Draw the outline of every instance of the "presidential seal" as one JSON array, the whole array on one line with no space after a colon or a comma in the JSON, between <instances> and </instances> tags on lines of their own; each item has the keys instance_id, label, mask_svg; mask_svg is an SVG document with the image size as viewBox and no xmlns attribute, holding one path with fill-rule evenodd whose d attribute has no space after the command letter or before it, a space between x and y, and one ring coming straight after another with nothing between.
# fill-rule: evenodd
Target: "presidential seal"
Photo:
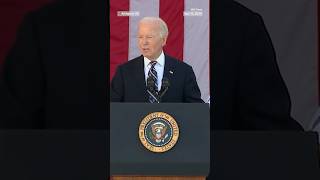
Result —
<instances>
[{"instance_id":1,"label":"presidential seal","mask_svg":"<svg viewBox=\"0 0 320 180\"><path fill-rule=\"evenodd\" d=\"M144 146L144 147L153 152L160 153L165 152L169 150L174 147L179 137L179 128L177 123L173 117L166 113L162 112L154 112L152 113L147 115L141 122L139 128L139 137L141 142Z\"/></svg>"}]
</instances>

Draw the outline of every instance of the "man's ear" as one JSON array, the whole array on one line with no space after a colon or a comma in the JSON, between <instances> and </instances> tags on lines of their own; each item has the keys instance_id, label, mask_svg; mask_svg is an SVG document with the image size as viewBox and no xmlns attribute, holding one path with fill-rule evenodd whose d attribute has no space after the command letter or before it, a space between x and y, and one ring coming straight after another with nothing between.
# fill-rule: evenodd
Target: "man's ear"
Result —
<instances>
[{"instance_id":1,"label":"man's ear","mask_svg":"<svg viewBox=\"0 0 320 180\"><path fill-rule=\"evenodd\" d=\"M165 46L166 45L167 37L166 35L163 39L162 46Z\"/></svg>"}]
</instances>

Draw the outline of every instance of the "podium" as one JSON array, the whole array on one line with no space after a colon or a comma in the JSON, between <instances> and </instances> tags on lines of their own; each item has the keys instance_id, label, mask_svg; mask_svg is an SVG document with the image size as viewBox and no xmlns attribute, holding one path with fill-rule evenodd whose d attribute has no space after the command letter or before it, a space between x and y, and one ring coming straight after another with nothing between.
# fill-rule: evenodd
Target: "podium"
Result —
<instances>
[{"instance_id":1,"label":"podium","mask_svg":"<svg viewBox=\"0 0 320 180\"><path fill-rule=\"evenodd\" d=\"M141 180L145 179L156 180L205 180L210 171L210 124L209 105L202 103L146 103L110 103L110 110L110 171L112 180ZM178 137L174 144L170 145L170 139L166 143L166 139L175 138L175 133ZM156 137L158 131L159 139ZM167 150L166 145L171 149ZM175 122L172 123L172 118Z\"/></svg>"}]
</instances>

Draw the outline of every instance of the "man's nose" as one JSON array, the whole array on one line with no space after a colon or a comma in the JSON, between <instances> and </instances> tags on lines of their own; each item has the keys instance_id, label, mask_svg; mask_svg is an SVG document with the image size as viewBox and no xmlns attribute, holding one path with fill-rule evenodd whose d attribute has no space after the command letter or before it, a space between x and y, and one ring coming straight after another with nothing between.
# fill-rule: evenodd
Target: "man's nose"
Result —
<instances>
[{"instance_id":1,"label":"man's nose","mask_svg":"<svg viewBox=\"0 0 320 180\"><path fill-rule=\"evenodd\" d=\"M142 44L144 45L148 45L148 43L149 43L147 38L142 38Z\"/></svg>"}]
</instances>

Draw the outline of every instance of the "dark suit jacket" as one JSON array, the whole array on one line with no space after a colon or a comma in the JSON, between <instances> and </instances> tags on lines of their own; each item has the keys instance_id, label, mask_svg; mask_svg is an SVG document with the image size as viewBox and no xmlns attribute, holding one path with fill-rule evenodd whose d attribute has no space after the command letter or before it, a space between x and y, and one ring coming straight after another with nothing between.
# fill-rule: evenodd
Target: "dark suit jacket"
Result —
<instances>
[{"instance_id":1,"label":"dark suit jacket","mask_svg":"<svg viewBox=\"0 0 320 180\"><path fill-rule=\"evenodd\" d=\"M0 86L1 106L0 111L1 119L0 124L2 128L69 128L92 129L104 129L107 125L106 120L109 116L107 111L108 97L108 75L107 70L109 49L106 36L109 29L105 10L108 4L104 1L78 0L78 1L69 0L55 3L27 16L21 26L16 43L7 59L1 78ZM235 2L226 0L212 2L211 14L210 45L213 49L210 51L211 108L212 128L217 129L252 130L289 129L299 129L302 127L290 117L290 101L287 89L278 69L273 48L271 41L260 16Z\"/></svg>"},{"instance_id":2,"label":"dark suit jacket","mask_svg":"<svg viewBox=\"0 0 320 180\"><path fill-rule=\"evenodd\" d=\"M144 60L143 56L140 56L132 60L131 60L124 64L119 66L115 75L112 80L110 88L110 102L148 102L148 98L147 89L145 81L144 64ZM168 79L170 85L168 89L162 98L162 102L202 102L200 90L197 84L195 75L192 69L192 67L165 54L165 64L163 77ZM164 91L162 87L160 92ZM174 73L172 75L170 71Z\"/></svg>"}]
</instances>

